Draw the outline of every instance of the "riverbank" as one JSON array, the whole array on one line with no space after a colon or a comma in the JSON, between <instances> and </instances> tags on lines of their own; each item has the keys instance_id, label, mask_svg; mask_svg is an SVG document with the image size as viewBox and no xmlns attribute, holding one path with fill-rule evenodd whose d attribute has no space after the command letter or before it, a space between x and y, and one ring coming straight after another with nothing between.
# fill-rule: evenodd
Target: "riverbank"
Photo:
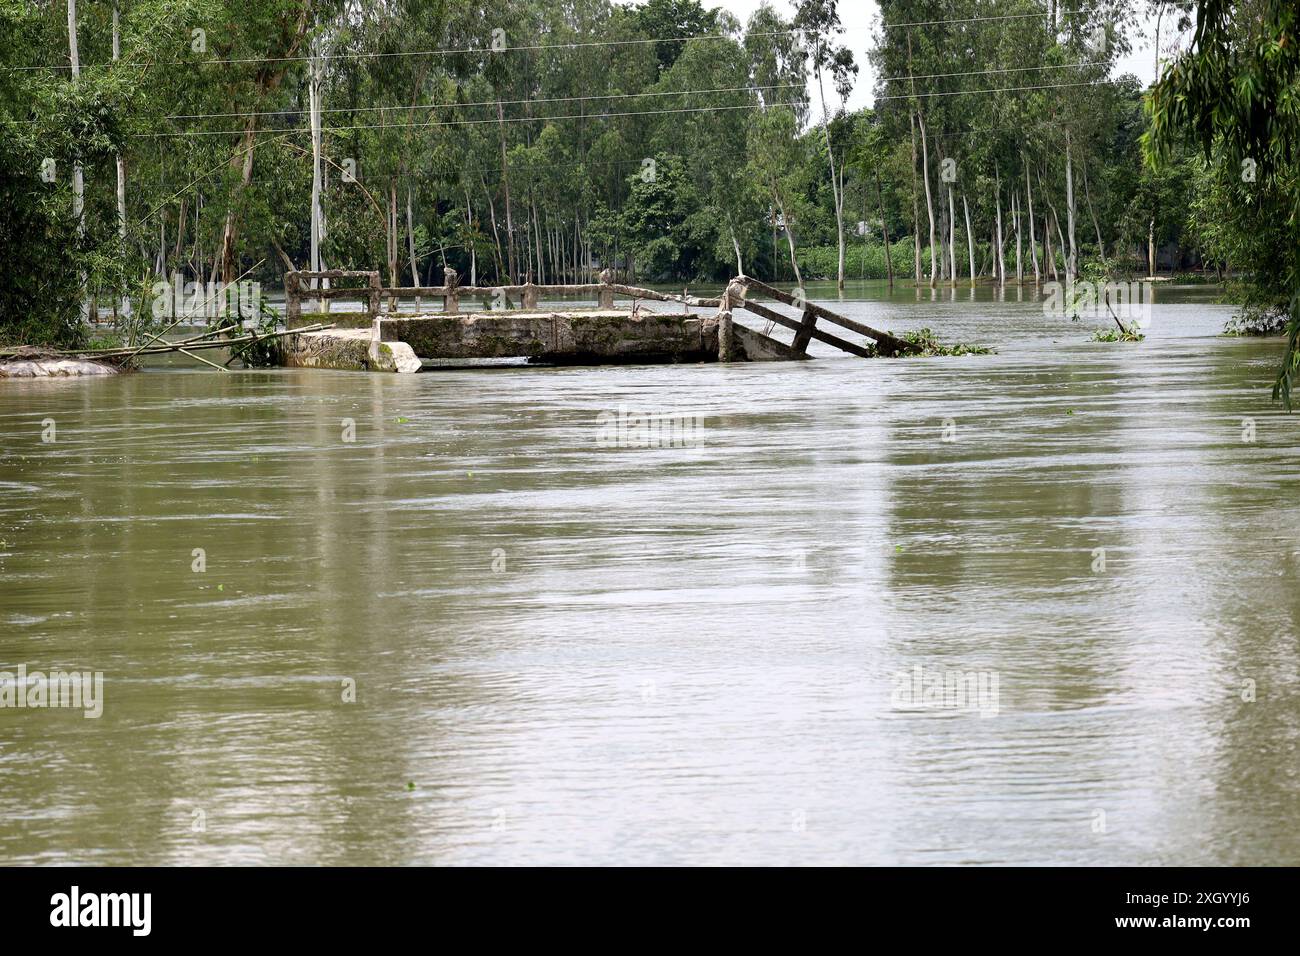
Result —
<instances>
[{"instance_id":1,"label":"riverbank","mask_svg":"<svg viewBox=\"0 0 1300 956\"><path fill-rule=\"evenodd\" d=\"M19 379L116 375L128 369L124 364L93 359L78 355L30 346L0 348L0 379Z\"/></svg>"}]
</instances>

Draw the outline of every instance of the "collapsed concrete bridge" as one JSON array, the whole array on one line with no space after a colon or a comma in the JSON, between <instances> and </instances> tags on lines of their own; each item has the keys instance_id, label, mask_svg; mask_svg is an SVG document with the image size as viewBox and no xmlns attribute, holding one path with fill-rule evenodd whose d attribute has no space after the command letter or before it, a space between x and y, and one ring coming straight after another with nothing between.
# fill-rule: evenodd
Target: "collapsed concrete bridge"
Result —
<instances>
[{"instance_id":1,"label":"collapsed concrete bridge","mask_svg":"<svg viewBox=\"0 0 1300 956\"><path fill-rule=\"evenodd\" d=\"M863 358L920 351L916 345L746 276L737 276L718 299L677 295L610 282L607 271L595 284L473 287L459 285L455 271L448 269L445 284L437 287L382 287L379 272L326 271L286 273L285 281L288 327L303 325L303 301L361 300L362 311L329 314L333 328L285 337L284 365L410 373L420 371L426 360L448 362L522 358L533 364L572 365L763 361L794 361L808 359L807 345L814 339ZM734 320L741 310L795 331L789 345ZM596 308L544 308L539 303L543 297L575 298L596 295ZM819 320L859 334L873 341L875 348L847 340L818 326ZM416 298L417 312L398 312L397 301ZM681 305L681 312L657 312L648 302ZM422 311L423 299L441 301L441 311ZM690 312L691 308L717 309L711 316ZM616 297L632 300L627 308L615 308ZM480 301L480 310L462 311L462 305ZM779 310L781 306L797 309L797 319ZM331 284L365 279L360 287ZM773 300L772 306L754 301L758 295Z\"/></svg>"}]
</instances>

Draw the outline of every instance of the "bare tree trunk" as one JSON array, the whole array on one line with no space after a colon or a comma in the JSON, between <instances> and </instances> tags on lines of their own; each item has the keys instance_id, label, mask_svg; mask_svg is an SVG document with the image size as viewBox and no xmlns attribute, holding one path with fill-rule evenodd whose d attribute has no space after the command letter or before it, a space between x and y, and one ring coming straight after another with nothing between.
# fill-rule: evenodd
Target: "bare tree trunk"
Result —
<instances>
[{"instance_id":1,"label":"bare tree trunk","mask_svg":"<svg viewBox=\"0 0 1300 956\"><path fill-rule=\"evenodd\" d=\"M1152 217L1149 222L1148 235L1148 254L1149 276L1154 278L1156 274L1156 252L1154 230L1155 219Z\"/></svg>"},{"instance_id":2,"label":"bare tree trunk","mask_svg":"<svg viewBox=\"0 0 1300 956\"><path fill-rule=\"evenodd\" d=\"M390 176L388 230L388 267L390 288L395 288L399 286L398 266L399 254L397 201L397 181L395 176ZM390 294L388 309L390 313L395 312L399 306L396 296Z\"/></svg>"},{"instance_id":3,"label":"bare tree trunk","mask_svg":"<svg viewBox=\"0 0 1300 956\"><path fill-rule=\"evenodd\" d=\"M204 274L201 239L202 233L202 225L201 214L203 203L202 193L197 193L195 203L194 238L194 244L191 256L191 268L196 277L196 281L202 281Z\"/></svg>"},{"instance_id":4,"label":"bare tree trunk","mask_svg":"<svg viewBox=\"0 0 1300 956\"><path fill-rule=\"evenodd\" d=\"M1056 231L1059 247L1061 249L1063 258L1065 258L1066 274L1066 279L1072 279L1075 277L1070 273L1066 242L1059 219L1054 208L1052 208L1052 219Z\"/></svg>"},{"instance_id":5,"label":"bare tree trunk","mask_svg":"<svg viewBox=\"0 0 1300 956\"><path fill-rule=\"evenodd\" d=\"M69 49L72 79L75 85L80 78L80 65L77 28L76 0L68 0L67 10ZM77 222L77 233L79 238L85 234L84 192L83 169L78 162L73 168L73 214ZM88 321L90 316L90 307L86 292L87 278L83 269L79 274L79 294L81 298L80 313L82 322Z\"/></svg>"},{"instance_id":6,"label":"bare tree trunk","mask_svg":"<svg viewBox=\"0 0 1300 956\"><path fill-rule=\"evenodd\" d=\"M1054 280L1059 279L1059 274L1057 270L1054 252L1052 246L1049 222L1048 217L1044 214L1043 229L1044 253L1045 263L1044 272L1049 270Z\"/></svg>"},{"instance_id":7,"label":"bare tree trunk","mask_svg":"<svg viewBox=\"0 0 1300 956\"><path fill-rule=\"evenodd\" d=\"M829 114L826 104L822 71L819 65L816 70L823 113L825 142L829 160L837 229L838 257L837 289L842 292L845 286L846 245L843 213L844 205L844 195L842 171L837 175L835 160L829 130Z\"/></svg>"},{"instance_id":8,"label":"bare tree trunk","mask_svg":"<svg viewBox=\"0 0 1300 956\"><path fill-rule=\"evenodd\" d=\"M971 224L969 209L966 195L963 189L963 205L967 239L969 264L969 277L972 288L976 286L975 257L973 239L973 232Z\"/></svg>"},{"instance_id":9,"label":"bare tree trunk","mask_svg":"<svg viewBox=\"0 0 1300 956\"><path fill-rule=\"evenodd\" d=\"M462 183L464 190L466 202L465 213L466 233L469 238L468 241L471 260L470 285L478 285L477 273L476 246L473 240L474 229L472 203L470 192L468 186Z\"/></svg>"},{"instance_id":10,"label":"bare tree trunk","mask_svg":"<svg viewBox=\"0 0 1300 956\"><path fill-rule=\"evenodd\" d=\"M797 263L795 247L795 241L792 224L786 215L784 204L778 187L774 181L772 185L773 193L784 226L792 270L798 288L804 287L801 273Z\"/></svg>"},{"instance_id":11,"label":"bare tree trunk","mask_svg":"<svg viewBox=\"0 0 1300 956\"><path fill-rule=\"evenodd\" d=\"M1098 253L1101 259L1105 262L1106 258L1105 246L1094 205L1091 199L1086 162L1082 169L1082 177L1085 193L1085 198L1094 227L1098 245Z\"/></svg>"},{"instance_id":12,"label":"bare tree trunk","mask_svg":"<svg viewBox=\"0 0 1300 956\"><path fill-rule=\"evenodd\" d=\"M524 235L523 240L524 257L520 264L524 276L527 281L532 281L534 274L534 242L533 219L531 212L532 194L530 187L528 199L524 211Z\"/></svg>"},{"instance_id":13,"label":"bare tree trunk","mask_svg":"<svg viewBox=\"0 0 1300 956\"><path fill-rule=\"evenodd\" d=\"M230 198L223 228L220 250L213 264L213 282L219 273L222 281L227 283L234 282L237 276L234 247L237 235L237 209L239 194ZM249 117L241 143L241 147L231 156L231 166L242 164L240 179L242 189L246 190L251 181L255 140L256 117Z\"/></svg>"},{"instance_id":14,"label":"bare tree trunk","mask_svg":"<svg viewBox=\"0 0 1300 956\"><path fill-rule=\"evenodd\" d=\"M911 126L911 189L913 220L914 272L914 281L918 286L922 277L919 209L919 202L916 179L917 149L915 113L908 113Z\"/></svg>"},{"instance_id":15,"label":"bare tree trunk","mask_svg":"<svg viewBox=\"0 0 1300 956\"><path fill-rule=\"evenodd\" d=\"M309 271L321 271L323 267L321 255L323 240L323 223L322 200L323 187L322 170L322 140L321 119L324 65L317 42L313 43L308 65L308 84L312 153L312 174L310 227ZM322 312L328 309L329 299L317 299L316 310ZM326 284L314 277L309 284L311 288L318 289Z\"/></svg>"},{"instance_id":16,"label":"bare tree trunk","mask_svg":"<svg viewBox=\"0 0 1300 956\"><path fill-rule=\"evenodd\" d=\"M879 172L878 167L875 171L875 181L878 206L882 224L882 233L887 269L888 285L891 290L894 284L894 277L888 229L883 203Z\"/></svg>"},{"instance_id":17,"label":"bare tree trunk","mask_svg":"<svg viewBox=\"0 0 1300 956\"><path fill-rule=\"evenodd\" d=\"M1032 199L1032 190L1027 161L1025 167L1025 174L1027 197L1027 221L1029 229L1029 246L1035 278L1035 286L1039 285L1041 281L1038 252L1036 244L1034 214Z\"/></svg>"},{"instance_id":18,"label":"bare tree trunk","mask_svg":"<svg viewBox=\"0 0 1300 956\"><path fill-rule=\"evenodd\" d=\"M1078 253L1076 241L1075 217L1075 202L1073 186L1072 141L1068 125L1066 131L1066 143L1065 170L1068 240L1067 275L1072 279L1077 278L1078 272Z\"/></svg>"},{"instance_id":19,"label":"bare tree trunk","mask_svg":"<svg viewBox=\"0 0 1300 956\"><path fill-rule=\"evenodd\" d=\"M736 259L737 267L737 275L745 275L742 253L734 226L732 215L728 209L727 216L727 221L729 234Z\"/></svg>"},{"instance_id":20,"label":"bare tree trunk","mask_svg":"<svg viewBox=\"0 0 1300 956\"><path fill-rule=\"evenodd\" d=\"M124 250L127 236L125 188L125 164L119 152L115 157L116 173L116 196L119 238ZM120 14L118 0L114 0L112 27L112 57L114 61L120 59ZM131 314L131 300L129 294L123 294L120 301L120 309L123 316L129 320Z\"/></svg>"},{"instance_id":21,"label":"bare tree trunk","mask_svg":"<svg viewBox=\"0 0 1300 956\"><path fill-rule=\"evenodd\" d=\"M187 216L188 204L186 198L182 197L179 209L177 230L173 246L172 259L178 271L183 271L183 264L181 258L181 252Z\"/></svg>"},{"instance_id":22,"label":"bare tree trunk","mask_svg":"<svg viewBox=\"0 0 1300 956\"><path fill-rule=\"evenodd\" d=\"M949 277L950 285L955 287L957 280L955 252L955 218L954 191L951 183L948 188L949 252Z\"/></svg>"},{"instance_id":23,"label":"bare tree trunk","mask_svg":"<svg viewBox=\"0 0 1300 956\"><path fill-rule=\"evenodd\" d=\"M165 207L159 217L159 229L158 250L156 258L156 271L159 276L167 279L166 233L166 227L167 215Z\"/></svg>"},{"instance_id":24,"label":"bare tree trunk","mask_svg":"<svg viewBox=\"0 0 1300 956\"><path fill-rule=\"evenodd\" d=\"M538 267L537 277L536 281L540 284L545 284L546 280L545 261L542 242L543 228L535 200L532 200L532 212L535 230L534 235L534 242Z\"/></svg>"},{"instance_id":25,"label":"bare tree trunk","mask_svg":"<svg viewBox=\"0 0 1300 956\"><path fill-rule=\"evenodd\" d=\"M1006 271L1003 244L1004 244L1000 184L1000 171L995 168L996 235L996 261L999 283L1003 288L1006 284Z\"/></svg>"},{"instance_id":26,"label":"bare tree trunk","mask_svg":"<svg viewBox=\"0 0 1300 956\"><path fill-rule=\"evenodd\" d=\"M1063 257L1068 255L1066 243L1061 229L1059 217L1051 200L1050 192L1043 188L1043 194L1051 216L1051 223L1055 226L1059 248ZM1049 255L1053 277L1059 279L1059 274L1056 264L1055 255ZM1050 239L1049 227L1046 220L1044 224L1045 238ZM1067 278L1070 278L1068 258L1065 263ZM1040 175L1040 187L1043 185Z\"/></svg>"},{"instance_id":27,"label":"bare tree trunk","mask_svg":"<svg viewBox=\"0 0 1300 956\"><path fill-rule=\"evenodd\" d=\"M505 264L498 225L498 221L495 212L495 205L491 190L488 187L482 171L480 171L480 180L487 198L494 243L496 273L499 281L504 272ZM469 200L469 195L467 190L467 206L473 207Z\"/></svg>"},{"instance_id":28,"label":"bare tree trunk","mask_svg":"<svg viewBox=\"0 0 1300 956\"><path fill-rule=\"evenodd\" d=\"M412 190L408 180L406 192L406 223L408 256L413 286L420 286L417 259L414 232ZM422 299L416 298L416 310L422 309Z\"/></svg>"},{"instance_id":29,"label":"bare tree trunk","mask_svg":"<svg viewBox=\"0 0 1300 956\"><path fill-rule=\"evenodd\" d=\"M1015 228L1015 285L1022 285L1024 281L1024 261L1021 254L1022 247L1021 228L1021 191L1017 190L1011 196L1011 219Z\"/></svg>"},{"instance_id":30,"label":"bare tree trunk","mask_svg":"<svg viewBox=\"0 0 1300 956\"><path fill-rule=\"evenodd\" d=\"M935 252L936 236L935 216L929 177L927 136L922 115L918 109L916 114L921 137L923 167L922 172L924 182L926 202L929 224L930 248L930 284L932 288L936 285L938 277L938 265Z\"/></svg>"},{"instance_id":31,"label":"bare tree trunk","mask_svg":"<svg viewBox=\"0 0 1300 956\"><path fill-rule=\"evenodd\" d=\"M513 225L505 130L503 107L499 98L497 102L499 136L503 187L504 193L509 271L509 280L511 284L516 283L518 271Z\"/></svg>"}]
</instances>

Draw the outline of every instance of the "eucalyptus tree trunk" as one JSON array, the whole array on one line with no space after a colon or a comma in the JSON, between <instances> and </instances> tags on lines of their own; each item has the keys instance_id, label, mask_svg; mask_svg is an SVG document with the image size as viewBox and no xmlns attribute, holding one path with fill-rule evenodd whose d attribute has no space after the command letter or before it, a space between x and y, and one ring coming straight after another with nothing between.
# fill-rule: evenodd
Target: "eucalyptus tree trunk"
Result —
<instances>
[{"instance_id":1,"label":"eucalyptus tree trunk","mask_svg":"<svg viewBox=\"0 0 1300 956\"><path fill-rule=\"evenodd\" d=\"M237 235L237 215L238 195L230 197L222 232L222 239L219 253L213 264L212 282L219 273L223 282L229 283L236 281L235 253L234 248ZM239 180L242 189L246 190L251 181L256 129L256 117L249 117L239 147L232 155L230 162L232 168L241 167Z\"/></svg>"},{"instance_id":2,"label":"eucalyptus tree trunk","mask_svg":"<svg viewBox=\"0 0 1300 956\"><path fill-rule=\"evenodd\" d=\"M916 180L917 150L915 113L908 112L911 128L911 191L913 216L914 278L915 283L919 285L922 276L919 210L919 201Z\"/></svg>"},{"instance_id":3,"label":"eucalyptus tree trunk","mask_svg":"<svg viewBox=\"0 0 1300 956\"><path fill-rule=\"evenodd\" d=\"M1051 224L1055 226L1059 248L1063 257L1069 256L1064 236L1061 229L1059 217L1052 201L1050 192L1044 187L1043 194L1051 216ZM1051 265L1053 278L1059 279L1059 273L1057 268L1055 255L1049 251L1048 257ZM1050 241L1050 226L1045 218L1044 226L1045 238ZM1067 279L1069 276L1069 261L1067 257L1065 260ZM1040 187L1044 186L1040 175Z\"/></svg>"},{"instance_id":4,"label":"eucalyptus tree trunk","mask_svg":"<svg viewBox=\"0 0 1300 956\"><path fill-rule=\"evenodd\" d=\"M948 210L949 228L948 232L949 272L949 281L951 286L955 287L957 280L955 252L955 216L954 193L951 183L948 188Z\"/></svg>"},{"instance_id":5,"label":"eucalyptus tree trunk","mask_svg":"<svg viewBox=\"0 0 1300 956\"><path fill-rule=\"evenodd\" d=\"M1072 279L1078 277L1078 253L1076 241L1075 216L1075 202L1073 186L1072 151L1072 141L1068 126L1066 132L1066 144L1065 167L1067 225L1068 231L1068 244L1067 275Z\"/></svg>"},{"instance_id":6,"label":"eucalyptus tree trunk","mask_svg":"<svg viewBox=\"0 0 1300 956\"><path fill-rule=\"evenodd\" d=\"M1049 220L1046 213L1043 218L1043 225L1044 258L1045 260L1044 271L1050 271L1051 275L1054 280L1059 279L1059 274L1057 270L1054 252L1052 246Z\"/></svg>"},{"instance_id":7,"label":"eucalyptus tree trunk","mask_svg":"<svg viewBox=\"0 0 1300 956\"><path fill-rule=\"evenodd\" d=\"M172 260L179 272L182 265L181 253L184 237L189 204L186 198L182 198L180 202L177 230L173 245Z\"/></svg>"},{"instance_id":8,"label":"eucalyptus tree trunk","mask_svg":"<svg viewBox=\"0 0 1300 956\"><path fill-rule=\"evenodd\" d=\"M1062 256L1065 261L1066 273L1067 280L1073 279L1074 277L1070 270L1070 260L1068 256L1066 242L1056 210L1052 208L1052 218L1056 232L1059 246L1062 252Z\"/></svg>"},{"instance_id":9,"label":"eucalyptus tree trunk","mask_svg":"<svg viewBox=\"0 0 1300 956\"><path fill-rule=\"evenodd\" d=\"M1013 195L1013 222L1016 239L1016 254L1015 258L1016 278L1017 285L1023 284L1022 232L1021 227L1021 213L1017 191Z\"/></svg>"},{"instance_id":10,"label":"eucalyptus tree trunk","mask_svg":"<svg viewBox=\"0 0 1300 956\"><path fill-rule=\"evenodd\" d=\"M1105 246L1095 209L1091 198L1086 163L1082 168L1082 180L1085 192L1085 198L1094 227L1098 245L1098 253L1102 260L1106 259Z\"/></svg>"},{"instance_id":11,"label":"eucalyptus tree trunk","mask_svg":"<svg viewBox=\"0 0 1300 956\"><path fill-rule=\"evenodd\" d=\"M509 282L513 285L517 280L517 257L514 234L508 166L504 116L502 102L498 98L497 103L499 137L503 188L504 194L509 274Z\"/></svg>"},{"instance_id":12,"label":"eucalyptus tree trunk","mask_svg":"<svg viewBox=\"0 0 1300 956\"><path fill-rule=\"evenodd\" d=\"M388 243L388 267L390 287L395 289L401 283L398 274L399 249L398 232L397 193L397 179L395 175L390 177L389 188ZM396 296L389 294L389 313L396 312L398 305Z\"/></svg>"},{"instance_id":13,"label":"eucalyptus tree trunk","mask_svg":"<svg viewBox=\"0 0 1300 956\"><path fill-rule=\"evenodd\" d=\"M473 231L473 213L472 202L468 184L462 181L466 201L465 214L466 235L472 237ZM477 285L477 271L476 248L472 238L469 240L471 265L470 274L470 285Z\"/></svg>"},{"instance_id":14,"label":"eucalyptus tree trunk","mask_svg":"<svg viewBox=\"0 0 1300 956\"><path fill-rule=\"evenodd\" d=\"M826 105L823 74L820 66L817 66L816 71L823 114L823 125L825 141L830 169L837 230L838 258L837 289L843 292L845 284L846 245L843 213L844 203L843 168L837 172L834 154L829 133L829 115Z\"/></svg>"},{"instance_id":15,"label":"eucalyptus tree trunk","mask_svg":"<svg viewBox=\"0 0 1300 956\"><path fill-rule=\"evenodd\" d=\"M158 247L155 259L155 272L161 277L166 279L166 228L167 216L165 207L159 214L159 226ZM160 167L160 188L163 183Z\"/></svg>"},{"instance_id":16,"label":"eucalyptus tree trunk","mask_svg":"<svg viewBox=\"0 0 1300 956\"><path fill-rule=\"evenodd\" d=\"M1029 246L1035 278L1035 286L1041 284L1041 278L1038 253L1036 243L1031 181L1030 180L1028 163L1025 161L1025 176L1027 196L1027 221L1029 229Z\"/></svg>"},{"instance_id":17,"label":"eucalyptus tree trunk","mask_svg":"<svg viewBox=\"0 0 1300 956\"><path fill-rule=\"evenodd\" d=\"M894 284L894 277L887 221L883 204L879 172L878 167L875 171L875 181L878 206L882 224L882 233L887 269L887 273L889 288L892 289Z\"/></svg>"},{"instance_id":18,"label":"eucalyptus tree trunk","mask_svg":"<svg viewBox=\"0 0 1300 956\"><path fill-rule=\"evenodd\" d=\"M309 118L312 149L312 172L310 228L309 270L315 272L323 269L321 250L323 242L323 227L322 194L323 190L322 169L322 139L321 120L324 68L318 41L313 43L308 65ZM313 276L309 286L315 290L324 287L328 284ZM317 299L316 311L327 311L329 299Z\"/></svg>"},{"instance_id":19,"label":"eucalyptus tree trunk","mask_svg":"<svg viewBox=\"0 0 1300 956\"><path fill-rule=\"evenodd\" d=\"M936 243L936 233L935 216L929 176L927 136L922 114L918 110L916 114L920 132L922 151L922 173L924 184L929 226L930 250L930 287L936 287L938 276L938 266L935 249Z\"/></svg>"},{"instance_id":20,"label":"eucalyptus tree trunk","mask_svg":"<svg viewBox=\"0 0 1300 956\"><path fill-rule=\"evenodd\" d=\"M973 232L971 224L969 209L966 195L963 189L963 205L968 249L969 269L969 276L971 287L974 288L976 284L975 261L975 257L973 239Z\"/></svg>"},{"instance_id":21,"label":"eucalyptus tree trunk","mask_svg":"<svg viewBox=\"0 0 1300 956\"><path fill-rule=\"evenodd\" d=\"M1149 276L1154 278L1156 274L1156 253L1154 231L1155 218L1153 217L1149 220L1148 235L1148 254Z\"/></svg>"},{"instance_id":22,"label":"eucalyptus tree trunk","mask_svg":"<svg viewBox=\"0 0 1300 956\"><path fill-rule=\"evenodd\" d=\"M534 271L534 229L533 218L531 214L531 190L529 202L525 204L524 211L523 253L521 259L520 265L525 281L533 281Z\"/></svg>"},{"instance_id":23,"label":"eucalyptus tree trunk","mask_svg":"<svg viewBox=\"0 0 1300 956\"><path fill-rule=\"evenodd\" d=\"M72 79L75 86L79 79L80 69L77 28L76 0L68 0L67 10L69 49ZM77 222L77 233L80 240L85 232L84 195L83 169L78 162L73 168L73 215ZM90 314L90 303L86 296L87 278L85 273L82 269L79 273L80 314L82 322L88 321Z\"/></svg>"},{"instance_id":24,"label":"eucalyptus tree trunk","mask_svg":"<svg viewBox=\"0 0 1300 956\"><path fill-rule=\"evenodd\" d=\"M405 205L408 257L413 286L420 286L417 261L414 232L412 190L409 180L406 191L406 201ZM416 302L417 310L422 308L422 300L417 297Z\"/></svg>"},{"instance_id":25,"label":"eucalyptus tree trunk","mask_svg":"<svg viewBox=\"0 0 1300 956\"><path fill-rule=\"evenodd\" d=\"M733 220L732 213L728 210L726 215L729 235L736 259L737 267L737 275L745 275L742 252L735 229Z\"/></svg>"},{"instance_id":26,"label":"eucalyptus tree trunk","mask_svg":"<svg viewBox=\"0 0 1300 956\"><path fill-rule=\"evenodd\" d=\"M1004 251L1004 240L1002 216L1000 182L1000 171L995 169L996 234L996 255L995 259L999 282L1003 288L1006 284L1006 273Z\"/></svg>"},{"instance_id":27,"label":"eucalyptus tree trunk","mask_svg":"<svg viewBox=\"0 0 1300 956\"><path fill-rule=\"evenodd\" d=\"M772 188L782 222L783 222L793 274L798 287L803 288L802 276L797 262L793 227L787 215L778 185L773 181Z\"/></svg>"},{"instance_id":28,"label":"eucalyptus tree trunk","mask_svg":"<svg viewBox=\"0 0 1300 956\"><path fill-rule=\"evenodd\" d=\"M120 152L115 156L116 176L116 197L119 238L124 250L127 236L125 190L125 165ZM115 0L112 15L112 57L114 61L120 59L120 13L118 1ZM131 315L131 300L129 294L122 294L120 302L120 310L123 317L129 319ZM196 208L196 231L197 233L198 214Z\"/></svg>"},{"instance_id":29,"label":"eucalyptus tree trunk","mask_svg":"<svg viewBox=\"0 0 1300 956\"><path fill-rule=\"evenodd\" d=\"M534 244L537 263L537 276L536 281L540 284L545 284L546 280L544 248L542 244L543 226L535 199L530 200L532 208L532 214L534 225Z\"/></svg>"},{"instance_id":30,"label":"eucalyptus tree trunk","mask_svg":"<svg viewBox=\"0 0 1300 956\"><path fill-rule=\"evenodd\" d=\"M505 266L499 228L492 191L488 188L484 174L480 171L480 181L487 199L494 243L495 263L496 272L498 279L502 276ZM467 188L467 206L470 210L470 219L466 219L468 224L472 221L472 204L469 199L469 194Z\"/></svg>"}]
</instances>

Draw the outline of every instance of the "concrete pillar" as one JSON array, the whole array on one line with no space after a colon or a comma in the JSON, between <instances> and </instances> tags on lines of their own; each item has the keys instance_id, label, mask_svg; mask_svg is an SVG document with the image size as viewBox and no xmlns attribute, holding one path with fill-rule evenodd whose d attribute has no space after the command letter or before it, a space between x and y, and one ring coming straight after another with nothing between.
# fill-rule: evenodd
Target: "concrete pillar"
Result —
<instances>
[{"instance_id":1,"label":"concrete pillar","mask_svg":"<svg viewBox=\"0 0 1300 956\"><path fill-rule=\"evenodd\" d=\"M377 271L367 273L368 287L368 310L372 320L377 320L380 313L380 302L381 282L380 273Z\"/></svg>"},{"instance_id":2,"label":"concrete pillar","mask_svg":"<svg viewBox=\"0 0 1300 956\"><path fill-rule=\"evenodd\" d=\"M717 314L718 330L718 361L726 363L734 361L734 334L732 313L728 311L722 311Z\"/></svg>"},{"instance_id":3,"label":"concrete pillar","mask_svg":"<svg viewBox=\"0 0 1300 956\"><path fill-rule=\"evenodd\" d=\"M296 324L300 324L301 318L301 300L299 294L299 276L297 272L286 272L284 276L284 283L286 298L286 324L291 327Z\"/></svg>"},{"instance_id":4,"label":"concrete pillar","mask_svg":"<svg viewBox=\"0 0 1300 956\"><path fill-rule=\"evenodd\" d=\"M459 313L459 304L458 295L456 291L459 285L459 280L457 270L447 266L444 270L444 284L443 307L444 312L451 314Z\"/></svg>"},{"instance_id":5,"label":"concrete pillar","mask_svg":"<svg viewBox=\"0 0 1300 956\"><path fill-rule=\"evenodd\" d=\"M614 304L614 295L613 291L610 287L612 276L610 270L604 269L599 274L599 281L603 287L599 293L599 307L603 309L612 309Z\"/></svg>"}]
</instances>

